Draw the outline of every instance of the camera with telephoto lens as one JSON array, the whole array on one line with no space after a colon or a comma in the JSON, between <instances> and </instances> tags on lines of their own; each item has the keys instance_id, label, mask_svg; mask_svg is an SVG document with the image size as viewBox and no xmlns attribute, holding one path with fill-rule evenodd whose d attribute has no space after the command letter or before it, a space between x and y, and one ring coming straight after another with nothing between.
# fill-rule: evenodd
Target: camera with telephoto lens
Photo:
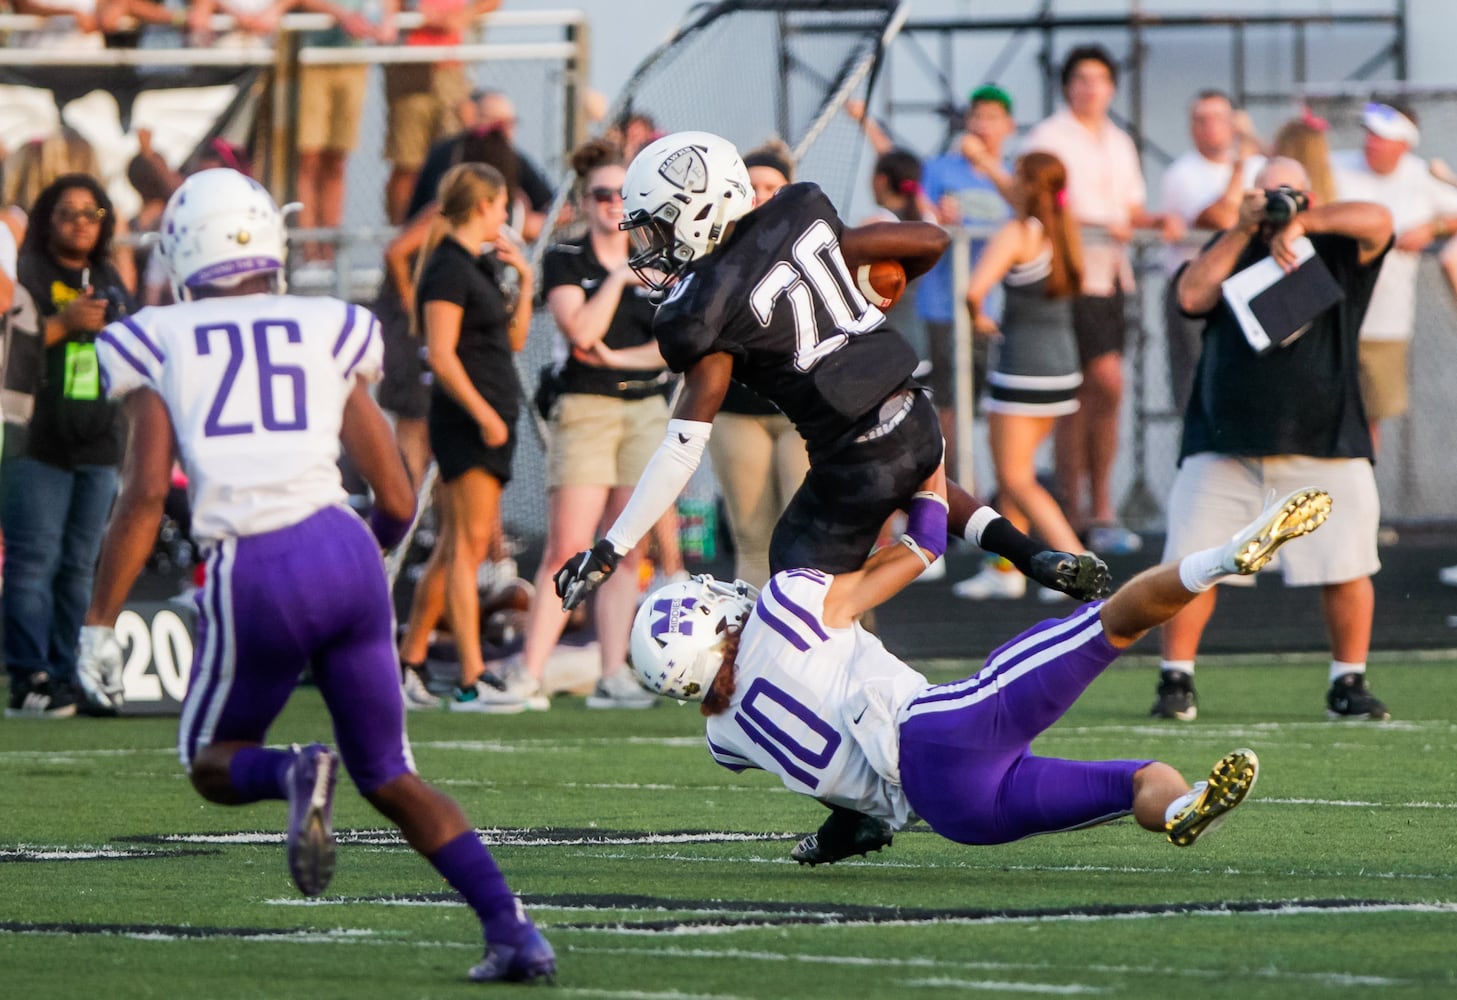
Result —
<instances>
[{"instance_id":1,"label":"camera with telephoto lens","mask_svg":"<svg viewBox=\"0 0 1457 1000\"><path fill-rule=\"evenodd\" d=\"M1278 225L1283 225L1291 221L1295 215L1309 209L1309 197L1306 193L1285 185L1265 191L1266 201L1264 216L1267 222Z\"/></svg>"},{"instance_id":2,"label":"camera with telephoto lens","mask_svg":"<svg viewBox=\"0 0 1457 1000\"><path fill-rule=\"evenodd\" d=\"M128 315L128 307L125 293L121 289L114 286L109 286L100 290L99 296L107 301L104 319L108 323L114 322L121 317Z\"/></svg>"}]
</instances>

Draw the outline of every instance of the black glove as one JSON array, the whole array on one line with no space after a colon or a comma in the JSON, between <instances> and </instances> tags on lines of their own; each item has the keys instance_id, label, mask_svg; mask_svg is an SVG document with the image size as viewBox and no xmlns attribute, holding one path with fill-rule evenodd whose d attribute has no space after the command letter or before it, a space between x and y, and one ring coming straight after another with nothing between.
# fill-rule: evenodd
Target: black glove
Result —
<instances>
[{"instance_id":1,"label":"black glove","mask_svg":"<svg viewBox=\"0 0 1457 1000\"><path fill-rule=\"evenodd\" d=\"M593 590L612 574L621 558L611 544L604 539L597 542L591 550L583 551L572 557L559 569L553 578L557 595L562 601L563 610L571 611Z\"/></svg>"},{"instance_id":2,"label":"black glove","mask_svg":"<svg viewBox=\"0 0 1457 1000\"><path fill-rule=\"evenodd\" d=\"M1029 575L1031 579L1048 588L1059 591L1085 602L1104 598L1112 592L1110 573L1105 563L1090 552L1079 555L1049 549L1032 556Z\"/></svg>"}]
</instances>

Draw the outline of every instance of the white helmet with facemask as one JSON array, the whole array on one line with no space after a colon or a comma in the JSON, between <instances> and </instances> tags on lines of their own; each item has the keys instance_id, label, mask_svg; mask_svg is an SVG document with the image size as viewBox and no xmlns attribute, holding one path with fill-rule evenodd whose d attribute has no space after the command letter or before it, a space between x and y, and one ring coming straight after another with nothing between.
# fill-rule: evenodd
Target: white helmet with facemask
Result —
<instances>
[{"instance_id":1,"label":"white helmet with facemask","mask_svg":"<svg viewBox=\"0 0 1457 1000\"><path fill-rule=\"evenodd\" d=\"M630 264L650 288L661 292L694 261L712 252L724 238L728 226L753 209L753 189L744 163L733 143L709 132L687 132L666 135L643 148L628 167L623 185L624 219L619 227L629 233L632 246Z\"/></svg>"},{"instance_id":2,"label":"white helmet with facemask","mask_svg":"<svg viewBox=\"0 0 1457 1000\"><path fill-rule=\"evenodd\" d=\"M687 701L703 701L722 663L730 638L740 630L755 606L759 591L745 581L723 582L705 574L685 581L669 584L653 592L638 609L631 632L630 649L632 670L642 686L661 695Z\"/></svg>"}]
</instances>

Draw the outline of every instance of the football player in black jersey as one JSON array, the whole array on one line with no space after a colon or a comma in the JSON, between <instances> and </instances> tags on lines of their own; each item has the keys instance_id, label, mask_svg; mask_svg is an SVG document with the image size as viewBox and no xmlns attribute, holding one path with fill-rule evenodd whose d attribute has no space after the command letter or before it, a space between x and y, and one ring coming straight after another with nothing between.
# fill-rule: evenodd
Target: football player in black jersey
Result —
<instances>
[{"instance_id":1,"label":"football player in black jersey","mask_svg":"<svg viewBox=\"0 0 1457 1000\"><path fill-rule=\"evenodd\" d=\"M696 469L731 378L778 405L805 438L812 468L777 524L770 546L771 571L808 566L836 575L860 568L888 516L905 505L943 459L944 445L935 407L910 376L918 361L912 347L864 297L851 275L858 266L892 258L902 263L909 281L930 270L950 242L940 227L923 222L877 223L847 229L822 191L812 183L791 184L755 210L747 169L732 143L707 132L682 132L659 139L639 152L624 180L624 222L634 247L630 262L646 284L665 295L654 319L654 333L670 368L685 375L684 388L662 442L627 505L605 537L567 562L555 576L557 592L569 610L601 583L674 501ZM1107 595L1110 581L1106 566L1093 555L1047 551L963 489L950 490L950 531L1008 559L1033 580L1085 601ZM830 862L890 843L889 830L872 818L837 808L825 825L795 848L796 861Z\"/></svg>"},{"instance_id":2,"label":"football player in black jersey","mask_svg":"<svg viewBox=\"0 0 1457 1000\"><path fill-rule=\"evenodd\" d=\"M747 171L734 145L710 133L683 132L654 141L634 159L624 180L625 221L634 248L631 263L648 285L665 294L653 324L661 352L674 371L685 373L685 384L668 431L629 502L605 538L567 562L556 576L557 591L569 609L605 578L676 498L696 467L731 378L780 406L806 440L812 469L777 524L770 548L771 570L806 566L841 574L861 566L887 517L905 503L941 460L944 448L934 408L910 376L918 360L912 348L860 291L851 275L857 266L879 260L900 260L910 280L930 270L949 243L940 227L919 221L846 227L822 191L812 183L791 184L755 211ZM1035 581L1087 601L1108 589L1107 568L1094 557L1047 551L968 493L951 490L951 531L1009 559Z\"/></svg>"}]
</instances>

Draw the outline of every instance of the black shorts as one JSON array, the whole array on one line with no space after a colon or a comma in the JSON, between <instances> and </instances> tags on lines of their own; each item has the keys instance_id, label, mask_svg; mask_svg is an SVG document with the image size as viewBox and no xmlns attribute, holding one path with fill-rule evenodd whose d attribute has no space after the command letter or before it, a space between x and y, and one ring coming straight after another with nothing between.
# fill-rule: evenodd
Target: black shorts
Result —
<instances>
[{"instance_id":1,"label":"black shorts","mask_svg":"<svg viewBox=\"0 0 1457 1000\"><path fill-rule=\"evenodd\" d=\"M769 558L771 572L808 567L835 574L861 569L888 516L904 506L941 461L944 449L936 410L927 394L916 390L910 411L891 432L869 441L856 441L814 464L776 525L770 545Z\"/></svg>"},{"instance_id":2,"label":"black shorts","mask_svg":"<svg viewBox=\"0 0 1457 1000\"><path fill-rule=\"evenodd\" d=\"M1073 301L1073 323L1081 365L1085 367L1093 359L1108 353L1123 353L1126 334L1125 295L1121 289L1116 289L1111 295L1103 296L1077 295Z\"/></svg>"},{"instance_id":3,"label":"black shorts","mask_svg":"<svg viewBox=\"0 0 1457 1000\"><path fill-rule=\"evenodd\" d=\"M380 322L384 349L383 377L378 390L378 402L381 408L401 419L425 419L428 413L431 393L431 377L425 358L425 342L423 337L411 336L409 320L393 291L382 291L373 308Z\"/></svg>"},{"instance_id":4,"label":"black shorts","mask_svg":"<svg viewBox=\"0 0 1457 1000\"><path fill-rule=\"evenodd\" d=\"M436 394L430 398L428 422L429 442L439 469L440 478L446 482L454 481L473 469L481 469L504 485L510 481L517 436L515 430L517 410L500 413L512 429L506 444L492 448L485 443L479 426L462 407L442 395Z\"/></svg>"}]
</instances>

